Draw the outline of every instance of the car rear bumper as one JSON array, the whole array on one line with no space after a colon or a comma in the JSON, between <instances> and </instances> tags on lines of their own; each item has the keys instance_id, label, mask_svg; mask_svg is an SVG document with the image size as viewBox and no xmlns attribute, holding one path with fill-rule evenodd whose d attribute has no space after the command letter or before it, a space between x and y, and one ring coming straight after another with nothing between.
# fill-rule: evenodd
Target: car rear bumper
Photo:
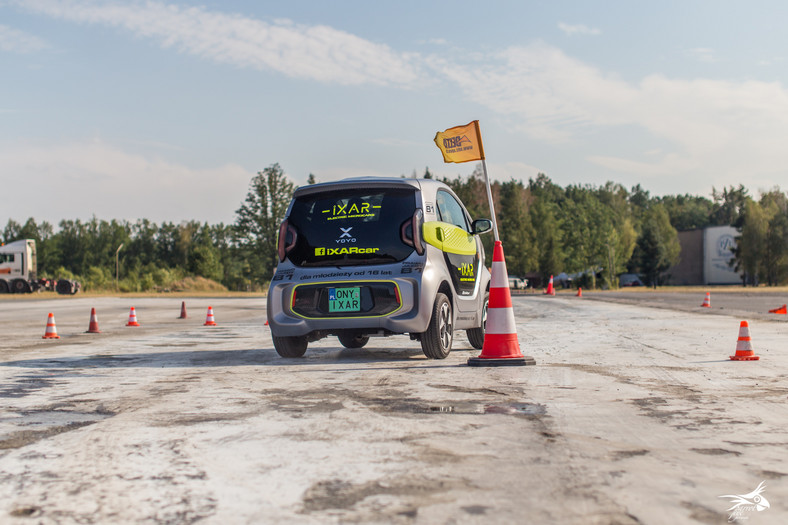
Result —
<instances>
[{"instance_id":1,"label":"car rear bumper","mask_svg":"<svg viewBox=\"0 0 788 525\"><path fill-rule=\"evenodd\" d=\"M350 276L345 280L336 280L302 283L277 283L270 287L267 302L269 326L275 336L282 337L307 335L313 332L335 333L349 329L372 333L382 331L396 333L420 333L425 331L430 320L431 308L420 308L418 299L421 295L419 291L420 282L416 279L397 277L381 281L355 280ZM382 312L372 309L367 312L334 313L330 314L323 308L304 308L304 300L298 300L294 306L294 295L298 299L299 289L311 292L320 287L325 289L379 285L381 283L391 283L397 290L399 305L395 308L384 308ZM301 298L311 295L302 293Z\"/></svg>"}]
</instances>

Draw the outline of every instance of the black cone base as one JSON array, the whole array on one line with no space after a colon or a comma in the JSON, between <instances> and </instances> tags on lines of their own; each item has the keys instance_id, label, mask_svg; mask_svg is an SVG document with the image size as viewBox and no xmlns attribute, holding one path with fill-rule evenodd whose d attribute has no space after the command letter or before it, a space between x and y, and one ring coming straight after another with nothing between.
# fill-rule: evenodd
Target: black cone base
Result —
<instances>
[{"instance_id":1,"label":"black cone base","mask_svg":"<svg viewBox=\"0 0 788 525\"><path fill-rule=\"evenodd\" d=\"M521 358L469 358L467 363L469 366L484 367L507 366L532 366L537 364L534 358L530 356L524 356Z\"/></svg>"}]
</instances>

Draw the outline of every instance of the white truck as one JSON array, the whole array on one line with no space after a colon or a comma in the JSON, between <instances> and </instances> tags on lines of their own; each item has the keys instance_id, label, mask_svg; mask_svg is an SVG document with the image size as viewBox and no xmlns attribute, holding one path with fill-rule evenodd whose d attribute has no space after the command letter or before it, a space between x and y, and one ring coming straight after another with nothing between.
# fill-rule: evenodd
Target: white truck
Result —
<instances>
[{"instance_id":1,"label":"white truck","mask_svg":"<svg viewBox=\"0 0 788 525\"><path fill-rule=\"evenodd\" d=\"M75 294L81 287L79 282L66 279L61 279L54 281L43 279L37 279L37 265L35 240L29 239L24 239L0 245L0 293L29 293L42 289L56 290L59 294Z\"/></svg>"}]
</instances>

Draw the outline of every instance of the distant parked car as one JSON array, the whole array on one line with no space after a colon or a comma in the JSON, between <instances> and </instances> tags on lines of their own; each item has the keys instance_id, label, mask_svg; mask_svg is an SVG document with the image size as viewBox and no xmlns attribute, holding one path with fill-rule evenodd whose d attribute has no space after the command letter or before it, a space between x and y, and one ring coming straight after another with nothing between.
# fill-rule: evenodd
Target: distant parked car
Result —
<instances>
[{"instance_id":1,"label":"distant parked car","mask_svg":"<svg viewBox=\"0 0 788 525\"><path fill-rule=\"evenodd\" d=\"M620 287L631 287L644 286L644 284L637 274L628 273L630 274L622 274L619 281Z\"/></svg>"},{"instance_id":2,"label":"distant parked car","mask_svg":"<svg viewBox=\"0 0 788 525\"><path fill-rule=\"evenodd\" d=\"M517 290L524 289L527 287L528 283L527 279L516 277L509 277L509 288Z\"/></svg>"}]
</instances>

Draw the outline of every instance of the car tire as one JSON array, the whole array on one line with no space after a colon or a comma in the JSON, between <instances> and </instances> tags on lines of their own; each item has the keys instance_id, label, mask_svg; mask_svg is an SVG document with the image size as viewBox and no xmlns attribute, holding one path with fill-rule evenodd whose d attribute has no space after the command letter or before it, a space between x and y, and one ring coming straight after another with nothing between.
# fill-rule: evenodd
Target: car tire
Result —
<instances>
[{"instance_id":1,"label":"car tire","mask_svg":"<svg viewBox=\"0 0 788 525\"><path fill-rule=\"evenodd\" d=\"M305 354L308 344L306 336L301 336L281 337L273 336L273 341L275 349L280 356L286 358L297 358L301 357Z\"/></svg>"},{"instance_id":2,"label":"car tire","mask_svg":"<svg viewBox=\"0 0 788 525\"><path fill-rule=\"evenodd\" d=\"M481 350L483 347L487 317L488 304L489 300L489 293L485 293L484 300L484 304L482 314L481 327L466 330L466 334L469 342L476 349Z\"/></svg>"},{"instance_id":3,"label":"car tire","mask_svg":"<svg viewBox=\"0 0 788 525\"><path fill-rule=\"evenodd\" d=\"M28 283L21 279L15 279L12 283L14 293L30 293L31 289Z\"/></svg>"},{"instance_id":4,"label":"car tire","mask_svg":"<svg viewBox=\"0 0 788 525\"><path fill-rule=\"evenodd\" d=\"M451 303L445 294L437 293L430 322L426 331L421 334L421 344L423 352L428 358L435 359L444 359L450 354L453 337L453 315Z\"/></svg>"},{"instance_id":5,"label":"car tire","mask_svg":"<svg viewBox=\"0 0 788 525\"><path fill-rule=\"evenodd\" d=\"M0 280L0 294L7 293L9 293L9 288L7 282L3 280Z\"/></svg>"},{"instance_id":6,"label":"car tire","mask_svg":"<svg viewBox=\"0 0 788 525\"><path fill-rule=\"evenodd\" d=\"M70 280L66 279L58 279L56 286L56 293L63 295L69 295L74 293L74 282Z\"/></svg>"},{"instance_id":7,"label":"car tire","mask_svg":"<svg viewBox=\"0 0 788 525\"><path fill-rule=\"evenodd\" d=\"M358 333L350 332L344 332L337 335L340 342L345 348L354 349L361 348L365 346L369 340L369 336L363 335Z\"/></svg>"}]
</instances>

